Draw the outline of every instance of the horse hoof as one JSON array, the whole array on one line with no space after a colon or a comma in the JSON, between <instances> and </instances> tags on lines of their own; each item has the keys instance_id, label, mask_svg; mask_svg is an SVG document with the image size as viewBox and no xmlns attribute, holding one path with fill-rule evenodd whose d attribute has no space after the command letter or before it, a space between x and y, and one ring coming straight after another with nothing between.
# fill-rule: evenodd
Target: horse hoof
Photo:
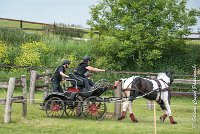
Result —
<instances>
[{"instance_id":1,"label":"horse hoof","mask_svg":"<svg viewBox=\"0 0 200 134\"><path fill-rule=\"evenodd\" d=\"M122 120L125 119L121 117L119 118L118 119L118 120Z\"/></svg>"},{"instance_id":2,"label":"horse hoof","mask_svg":"<svg viewBox=\"0 0 200 134\"><path fill-rule=\"evenodd\" d=\"M164 119L161 115L160 120L162 122L164 122Z\"/></svg>"},{"instance_id":3,"label":"horse hoof","mask_svg":"<svg viewBox=\"0 0 200 134\"><path fill-rule=\"evenodd\" d=\"M118 118L118 120L122 120L125 119L125 116L122 116Z\"/></svg>"},{"instance_id":4,"label":"horse hoof","mask_svg":"<svg viewBox=\"0 0 200 134\"><path fill-rule=\"evenodd\" d=\"M138 120L136 119L131 122L135 123L138 123Z\"/></svg>"},{"instance_id":5,"label":"horse hoof","mask_svg":"<svg viewBox=\"0 0 200 134\"><path fill-rule=\"evenodd\" d=\"M169 123L173 124L177 124L177 122L175 121L173 121Z\"/></svg>"}]
</instances>

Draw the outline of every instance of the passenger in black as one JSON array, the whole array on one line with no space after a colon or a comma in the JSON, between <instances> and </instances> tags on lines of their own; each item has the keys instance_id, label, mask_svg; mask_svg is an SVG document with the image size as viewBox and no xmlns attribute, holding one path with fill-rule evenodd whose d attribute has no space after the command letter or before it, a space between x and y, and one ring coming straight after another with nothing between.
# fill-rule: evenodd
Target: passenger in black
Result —
<instances>
[{"instance_id":1,"label":"passenger in black","mask_svg":"<svg viewBox=\"0 0 200 134\"><path fill-rule=\"evenodd\" d=\"M74 73L76 76L82 80L83 80L85 87L82 92L86 92L90 90L93 85L94 85L92 81L89 79L87 77L89 73L89 71L98 72L104 72L105 70L100 69L92 67L93 66L89 66L89 62L91 61L91 57L89 56L84 56L83 59L84 60L80 63L79 64L76 69Z\"/></svg>"},{"instance_id":2,"label":"passenger in black","mask_svg":"<svg viewBox=\"0 0 200 134\"><path fill-rule=\"evenodd\" d=\"M69 67L70 63L70 61L68 60L64 60L66 61L63 61L62 65L55 69L55 71L51 80L52 81L53 91L54 92L58 92L63 93L63 89L60 84L61 80L62 82L62 77L64 77L68 78L69 76L65 74L66 69Z\"/></svg>"}]
</instances>

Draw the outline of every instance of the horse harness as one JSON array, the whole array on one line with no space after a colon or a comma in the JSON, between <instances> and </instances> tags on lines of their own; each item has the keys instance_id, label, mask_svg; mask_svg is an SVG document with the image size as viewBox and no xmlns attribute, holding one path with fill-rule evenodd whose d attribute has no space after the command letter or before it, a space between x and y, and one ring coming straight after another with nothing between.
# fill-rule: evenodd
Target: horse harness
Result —
<instances>
[{"instance_id":1,"label":"horse harness","mask_svg":"<svg viewBox=\"0 0 200 134\"><path fill-rule=\"evenodd\" d=\"M154 79L152 80L156 81L157 85L158 85L158 89L157 89L159 93L159 95L157 95L156 100L156 101L158 104L161 103L161 92L170 91L170 88L168 87L166 87L162 89L162 88L161 84L159 80L160 80L166 84L169 85L162 79L157 80L159 79Z\"/></svg>"},{"instance_id":2,"label":"horse harness","mask_svg":"<svg viewBox=\"0 0 200 134\"><path fill-rule=\"evenodd\" d=\"M162 79L157 80L159 79L151 79L153 80L157 83L158 87L158 89L154 90L151 91L147 93L143 93L143 95L141 96L135 97L137 98L141 98L152 93L152 92L157 91L159 92L159 95L157 96L156 101L158 104L161 103L161 92L170 91L170 88L168 87L166 87L162 89L162 88L161 84L159 80L160 80L166 84L169 85ZM127 97L127 95L125 91L131 91L127 89L129 88L128 87L133 83L131 82L127 87L127 88L122 90L126 97ZM135 86L138 91L139 91L137 88L136 84ZM125 82L127 79L124 81ZM133 79L134 81L134 78Z\"/></svg>"},{"instance_id":3,"label":"horse harness","mask_svg":"<svg viewBox=\"0 0 200 134\"><path fill-rule=\"evenodd\" d=\"M160 104L162 100L161 99L161 92L170 91L170 88L168 87L166 87L162 89L162 86L159 80L160 80L166 84L169 85L162 79L157 80L159 79L150 79L153 80L157 83L158 87L158 89L154 90L151 91L147 93L142 93L144 94L135 98L141 98L152 93L152 92L157 91L159 92L159 95L157 95L156 100L157 103ZM136 85L133 85L136 87L136 91L137 90L140 91L138 90Z\"/></svg>"}]
</instances>

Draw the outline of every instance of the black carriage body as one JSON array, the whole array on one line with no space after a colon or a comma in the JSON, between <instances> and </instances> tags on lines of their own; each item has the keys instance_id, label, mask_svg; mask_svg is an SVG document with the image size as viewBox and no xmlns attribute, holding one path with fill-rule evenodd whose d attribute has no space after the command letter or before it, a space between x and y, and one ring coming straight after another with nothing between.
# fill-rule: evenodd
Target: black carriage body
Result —
<instances>
[{"instance_id":1,"label":"black carriage body","mask_svg":"<svg viewBox=\"0 0 200 134\"><path fill-rule=\"evenodd\" d=\"M69 97L62 93L61 93L54 92L50 94L44 99L44 103L45 102L52 98L53 97L57 97L64 101L66 100L70 100L68 99L72 96Z\"/></svg>"},{"instance_id":2,"label":"black carriage body","mask_svg":"<svg viewBox=\"0 0 200 134\"><path fill-rule=\"evenodd\" d=\"M77 97L80 96L84 99L83 100L89 97L93 96L97 96L98 97L102 95L100 94L103 94L107 89L107 87L99 87L91 91L85 92L68 92L68 91L64 93L54 92L53 92L46 97L44 99L43 103L41 105L42 108L40 109L45 109L44 106L45 108L45 103L50 99L54 97L60 98L66 105L73 105L69 102L73 102L76 101Z\"/></svg>"},{"instance_id":3,"label":"black carriage body","mask_svg":"<svg viewBox=\"0 0 200 134\"><path fill-rule=\"evenodd\" d=\"M44 100L44 102L45 102L51 98L53 97L57 97L64 101L65 102L69 101L73 101L77 99L76 98L77 96L81 96L81 97L85 98L93 96L97 96L98 97L102 95L100 94L103 94L107 89L108 88L104 88L100 87L101 88L98 88L88 92L68 92L62 93L54 92L48 95Z\"/></svg>"},{"instance_id":4,"label":"black carriage body","mask_svg":"<svg viewBox=\"0 0 200 134\"><path fill-rule=\"evenodd\" d=\"M98 97L102 95L107 89L108 88L104 88L100 87L101 88L97 88L91 91L85 92L79 92L78 95L80 95L80 96L85 98L93 96L97 96Z\"/></svg>"}]
</instances>

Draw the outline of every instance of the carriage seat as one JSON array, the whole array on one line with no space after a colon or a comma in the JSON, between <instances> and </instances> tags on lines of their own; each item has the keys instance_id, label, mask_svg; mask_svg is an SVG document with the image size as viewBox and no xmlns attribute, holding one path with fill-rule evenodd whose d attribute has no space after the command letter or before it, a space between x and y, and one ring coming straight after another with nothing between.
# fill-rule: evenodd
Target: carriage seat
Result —
<instances>
[{"instance_id":1,"label":"carriage seat","mask_svg":"<svg viewBox=\"0 0 200 134\"><path fill-rule=\"evenodd\" d=\"M72 73L70 73L68 74L70 78L75 80L76 81L71 81L71 84L75 86L77 81L77 86L84 86L84 84L83 80L79 79L77 76Z\"/></svg>"}]
</instances>

